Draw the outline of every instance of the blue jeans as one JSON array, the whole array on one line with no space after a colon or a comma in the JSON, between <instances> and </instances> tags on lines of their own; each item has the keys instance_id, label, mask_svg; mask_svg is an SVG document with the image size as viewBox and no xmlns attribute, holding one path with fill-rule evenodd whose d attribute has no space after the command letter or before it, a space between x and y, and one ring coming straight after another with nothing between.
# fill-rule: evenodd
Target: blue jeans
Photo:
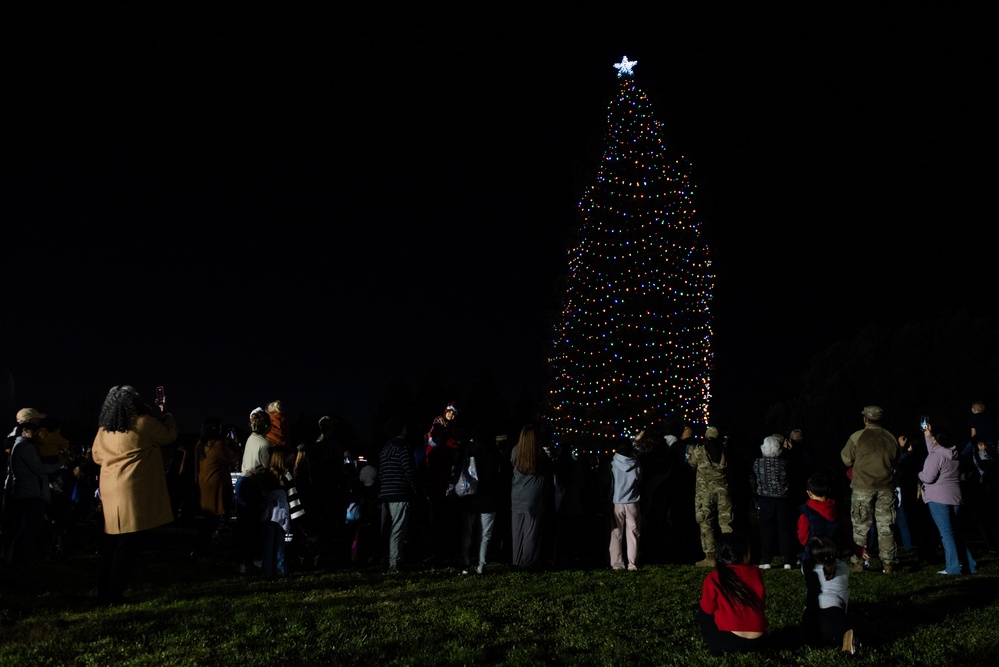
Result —
<instances>
[{"instance_id":1,"label":"blue jeans","mask_svg":"<svg viewBox=\"0 0 999 667\"><path fill-rule=\"evenodd\" d=\"M462 564L466 567L473 565L481 567L485 566L496 517L496 512L487 512L481 513L462 510L463 525L462 530L462 549L461 554ZM471 559L476 556L472 551L473 542L477 548L477 560L474 564Z\"/></svg>"},{"instance_id":2,"label":"blue jeans","mask_svg":"<svg viewBox=\"0 0 999 667\"><path fill-rule=\"evenodd\" d=\"M967 560L967 573L975 574L978 565L965 545L957 529L960 505L949 505L933 502L927 503L929 511L939 531L945 555L946 569L947 574L956 575L962 573L962 556Z\"/></svg>"},{"instance_id":3,"label":"blue jeans","mask_svg":"<svg viewBox=\"0 0 999 667\"><path fill-rule=\"evenodd\" d=\"M286 574L285 559L285 529L279 524L272 521L264 521L261 528L262 538L262 574L266 577L282 576Z\"/></svg>"}]
</instances>

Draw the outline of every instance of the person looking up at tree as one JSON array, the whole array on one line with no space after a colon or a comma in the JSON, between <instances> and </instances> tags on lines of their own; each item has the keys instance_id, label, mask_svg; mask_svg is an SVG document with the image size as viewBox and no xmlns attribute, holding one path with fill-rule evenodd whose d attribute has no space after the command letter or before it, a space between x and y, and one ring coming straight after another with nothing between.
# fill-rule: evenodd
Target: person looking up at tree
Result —
<instances>
[{"instance_id":1,"label":"person looking up at tree","mask_svg":"<svg viewBox=\"0 0 999 667\"><path fill-rule=\"evenodd\" d=\"M98 420L99 426L92 448L93 461L100 466L100 491L104 521L104 531L98 580L98 595L101 603L112 605L121 603L139 553L150 530L175 521L168 490L162 448L176 442L178 431L174 416L165 410L165 402L160 402L157 409L151 408L131 385L119 385L111 388L102 406Z\"/></svg>"},{"instance_id":2,"label":"person looking up at tree","mask_svg":"<svg viewBox=\"0 0 999 667\"><path fill-rule=\"evenodd\" d=\"M899 453L899 447L895 437L880 425L883 414L881 407L871 405L864 408L862 412L864 427L851 435L841 452L841 461L852 471L851 484L851 517L853 525L853 543L866 545L872 524L876 524L879 551L885 574L894 573L897 554L893 530L896 523L895 468ZM852 572L864 572L864 562L855 553L851 558Z\"/></svg>"},{"instance_id":3,"label":"person looking up at tree","mask_svg":"<svg viewBox=\"0 0 999 667\"><path fill-rule=\"evenodd\" d=\"M715 540L716 532L723 534L732 533L733 510L727 474L728 462L717 428L710 426L706 428L703 444L692 448L688 463L695 472L694 507L696 520L700 528L701 547L705 555L704 559L695 564L700 567L713 567L715 556Z\"/></svg>"}]
</instances>

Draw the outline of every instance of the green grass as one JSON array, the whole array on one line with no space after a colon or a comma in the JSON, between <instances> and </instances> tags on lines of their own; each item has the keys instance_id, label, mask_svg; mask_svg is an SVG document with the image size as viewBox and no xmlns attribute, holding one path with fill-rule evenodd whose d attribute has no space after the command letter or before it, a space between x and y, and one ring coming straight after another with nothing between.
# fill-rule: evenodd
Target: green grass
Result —
<instances>
[{"instance_id":1,"label":"green grass","mask_svg":"<svg viewBox=\"0 0 999 667\"><path fill-rule=\"evenodd\" d=\"M999 563L994 557L980 556L981 573L968 577L945 577L934 574L940 565L904 561L902 571L892 576L870 572L852 575L851 616L871 634L862 654L848 657L836 649L817 649L801 646L799 625L803 601L802 577L796 570L765 571L773 647L763 654L716 657L707 654L692 617L706 570L685 565L647 566L635 573L605 569L524 573L500 564L482 576L458 576L453 569L432 569L388 575L375 568L301 571L275 581L236 573L230 562L223 567L194 563L177 548L143 552L126 605L98 608L94 588L96 559L90 554L64 556L37 564L35 575L41 580L26 588L6 573L0 595L0 665L476 665L922 665L933 666L990 664L999 654Z\"/></svg>"}]
</instances>

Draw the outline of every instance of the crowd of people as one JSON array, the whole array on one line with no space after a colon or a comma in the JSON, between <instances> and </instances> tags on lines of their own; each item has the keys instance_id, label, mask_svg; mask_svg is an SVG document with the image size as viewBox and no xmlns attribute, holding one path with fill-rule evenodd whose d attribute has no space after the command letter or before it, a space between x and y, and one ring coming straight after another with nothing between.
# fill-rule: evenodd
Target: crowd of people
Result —
<instances>
[{"instance_id":1,"label":"crowd of people","mask_svg":"<svg viewBox=\"0 0 999 667\"><path fill-rule=\"evenodd\" d=\"M250 410L246 441L216 416L206 418L193 448L185 450L175 473L192 481L194 516L190 557L212 565L230 561L240 573L278 578L300 568L371 566L390 572L449 567L461 575L483 575L496 563L523 569L603 567L631 572L649 564L687 564L709 569L696 619L710 651L752 650L766 642L765 571L774 568L802 572L806 604L802 623L809 641L855 651L863 634L848 617L849 575L868 571L899 572L905 553L920 553L931 562L943 553L943 575L974 574L978 565L965 539L978 537L991 553L998 547L995 496L996 424L976 400L967 434L935 431L929 416L922 421L923 443L895 436L882 426L883 410L873 405L860 411L864 426L849 436L834 466L806 446L803 429L765 436L758 448L734 447L710 424L652 424L633 437L620 437L607 452L586 452L553 445L544 424L524 424L513 438L485 424L463 425L453 401L422 430L395 416L385 422L385 444L363 460L338 445L336 419L321 417L315 439L295 445L280 400ZM4 448L5 479L0 538L4 567L27 577L39 552L89 522L100 522L98 596L103 604L120 604L151 531L181 519L169 450L178 438L177 424L161 396L149 404L131 386L111 388L101 409L96 435L90 448L75 446L62 435L58 421L32 408L21 409Z\"/></svg>"}]
</instances>

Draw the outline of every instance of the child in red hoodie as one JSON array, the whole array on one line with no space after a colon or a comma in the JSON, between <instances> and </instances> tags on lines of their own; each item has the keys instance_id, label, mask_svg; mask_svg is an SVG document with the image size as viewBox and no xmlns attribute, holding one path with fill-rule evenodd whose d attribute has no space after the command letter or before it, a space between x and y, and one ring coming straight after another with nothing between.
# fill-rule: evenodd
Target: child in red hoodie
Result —
<instances>
[{"instance_id":1,"label":"child in red hoodie","mask_svg":"<svg viewBox=\"0 0 999 667\"><path fill-rule=\"evenodd\" d=\"M830 487L829 479L820 472L809 477L806 484L807 502L801 506L797 526L797 537L804 549L801 559L801 565L806 591L806 608L804 613L803 626L806 630L806 642L815 643L818 638L809 636L808 628L817 628L818 601L821 588L815 569L816 563L810 552L809 539L816 537L829 537L841 551L848 548L863 560L867 559L866 547L857 545L852 542L852 535L846 522L840 520L835 500L829 497Z\"/></svg>"},{"instance_id":2,"label":"child in red hoodie","mask_svg":"<svg viewBox=\"0 0 999 667\"><path fill-rule=\"evenodd\" d=\"M860 556L867 550L863 547L852 544L852 536L846 522L840 521L835 500L829 497L831 487L827 476L821 473L816 473L807 479L806 490L809 499L800 507L797 525L797 535L799 543L803 546L802 561L803 569L805 560L810 558L808 542L811 537L824 536L830 537L839 545L850 545L854 553Z\"/></svg>"}]
</instances>

